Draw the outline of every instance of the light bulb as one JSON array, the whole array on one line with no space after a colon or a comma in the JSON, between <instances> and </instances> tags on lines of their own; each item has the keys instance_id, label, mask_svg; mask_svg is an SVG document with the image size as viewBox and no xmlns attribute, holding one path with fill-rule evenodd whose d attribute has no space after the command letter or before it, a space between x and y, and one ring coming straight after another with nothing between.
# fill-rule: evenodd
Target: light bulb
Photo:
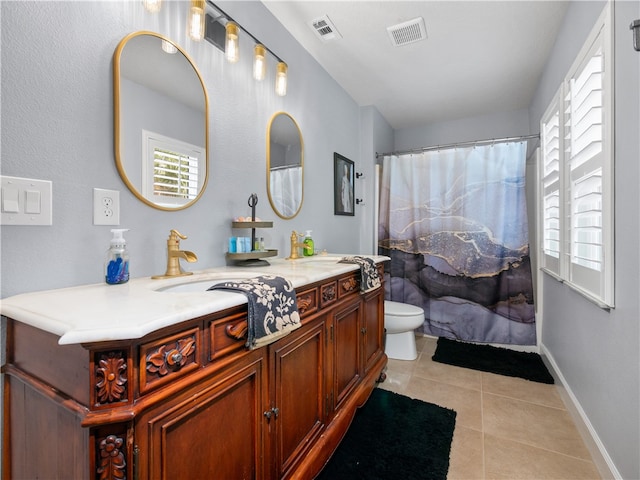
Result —
<instances>
[{"instance_id":1,"label":"light bulb","mask_svg":"<svg viewBox=\"0 0 640 480\"><path fill-rule=\"evenodd\" d=\"M230 63L236 63L239 59L239 51L238 30L238 26L232 22L228 22L226 26L225 54L227 59Z\"/></svg>"},{"instance_id":2,"label":"light bulb","mask_svg":"<svg viewBox=\"0 0 640 480\"><path fill-rule=\"evenodd\" d=\"M282 96L286 96L287 86L287 64L283 62L279 62L277 66L276 78L275 89L277 95Z\"/></svg>"},{"instance_id":3,"label":"light bulb","mask_svg":"<svg viewBox=\"0 0 640 480\"><path fill-rule=\"evenodd\" d=\"M154 13L159 12L161 8L162 0L143 0L143 5L145 9L149 12Z\"/></svg>"},{"instance_id":4,"label":"light bulb","mask_svg":"<svg viewBox=\"0 0 640 480\"><path fill-rule=\"evenodd\" d=\"M257 44L254 48L254 64L253 73L254 79L260 81L264 79L266 75L266 60L265 56L266 52L266 48L261 44Z\"/></svg>"},{"instance_id":5,"label":"light bulb","mask_svg":"<svg viewBox=\"0 0 640 480\"><path fill-rule=\"evenodd\" d=\"M196 41L201 41L204 37L205 23L204 0L192 0L189 15L187 28L190 38Z\"/></svg>"},{"instance_id":6,"label":"light bulb","mask_svg":"<svg viewBox=\"0 0 640 480\"><path fill-rule=\"evenodd\" d=\"M177 52L177 48L172 43L168 41L163 39L162 42L162 50L167 53L170 54L174 54Z\"/></svg>"}]
</instances>

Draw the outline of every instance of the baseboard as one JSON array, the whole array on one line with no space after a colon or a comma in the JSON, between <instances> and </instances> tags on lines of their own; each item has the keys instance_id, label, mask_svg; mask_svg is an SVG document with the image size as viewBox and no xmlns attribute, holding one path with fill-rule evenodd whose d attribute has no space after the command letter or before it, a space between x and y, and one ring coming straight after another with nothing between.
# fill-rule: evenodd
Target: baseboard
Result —
<instances>
[{"instance_id":1,"label":"baseboard","mask_svg":"<svg viewBox=\"0 0 640 480\"><path fill-rule=\"evenodd\" d=\"M551 374L560 384L561 388L558 389L564 403L572 417L592 457L592 459L603 479L610 479L621 480L623 479L612 460L585 412L566 381L553 357L545 345L541 343L540 346L542 359L549 369Z\"/></svg>"}]
</instances>

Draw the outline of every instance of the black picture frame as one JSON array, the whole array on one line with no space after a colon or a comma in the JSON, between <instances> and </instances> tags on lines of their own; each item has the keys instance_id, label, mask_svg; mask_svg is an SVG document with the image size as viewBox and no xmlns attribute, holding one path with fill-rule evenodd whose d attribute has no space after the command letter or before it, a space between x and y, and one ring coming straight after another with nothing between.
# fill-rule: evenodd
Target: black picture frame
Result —
<instances>
[{"instance_id":1,"label":"black picture frame","mask_svg":"<svg viewBox=\"0 0 640 480\"><path fill-rule=\"evenodd\" d=\"M354 179L355 173L354 162L334 151L334 215L338 215L355 216L355 187Z\"/></svg>"}]
</instances>

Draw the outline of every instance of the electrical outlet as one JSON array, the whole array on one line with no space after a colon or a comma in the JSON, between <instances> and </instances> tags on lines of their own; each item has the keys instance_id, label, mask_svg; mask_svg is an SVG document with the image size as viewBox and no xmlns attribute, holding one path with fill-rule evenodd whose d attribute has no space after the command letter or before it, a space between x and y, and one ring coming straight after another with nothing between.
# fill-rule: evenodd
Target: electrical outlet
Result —
<instances>
[{"instance_id":1,"label":"electrical outlet","mask_svg":"<svg viewBox=\"0 0 640 480\"><path fill-rule=\"evenodd\" d=\"M93 221L94 225L120 225L119 214L119 191L94 188L94 199L93 204L94 208Z\"/></svg>"}]
</instances>

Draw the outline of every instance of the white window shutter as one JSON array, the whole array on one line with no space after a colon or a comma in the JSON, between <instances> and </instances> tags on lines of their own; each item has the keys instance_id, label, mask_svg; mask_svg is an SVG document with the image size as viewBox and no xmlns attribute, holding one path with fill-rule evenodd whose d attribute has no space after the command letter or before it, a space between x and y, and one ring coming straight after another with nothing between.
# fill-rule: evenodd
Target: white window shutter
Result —
<instances>
[{"instance_id":1,"label":"white window shutter","mask_svg":"<svg viewBox=\"0 0 640 480\"><path fill-rule=\"evenodd\" d=\"M613 88L611 8L608 3L603 13L546 112L541 119L540 204L542 208L540 214L542 268L604 308L614 306L613 283Z\"/></svg>"}]
</instances>

